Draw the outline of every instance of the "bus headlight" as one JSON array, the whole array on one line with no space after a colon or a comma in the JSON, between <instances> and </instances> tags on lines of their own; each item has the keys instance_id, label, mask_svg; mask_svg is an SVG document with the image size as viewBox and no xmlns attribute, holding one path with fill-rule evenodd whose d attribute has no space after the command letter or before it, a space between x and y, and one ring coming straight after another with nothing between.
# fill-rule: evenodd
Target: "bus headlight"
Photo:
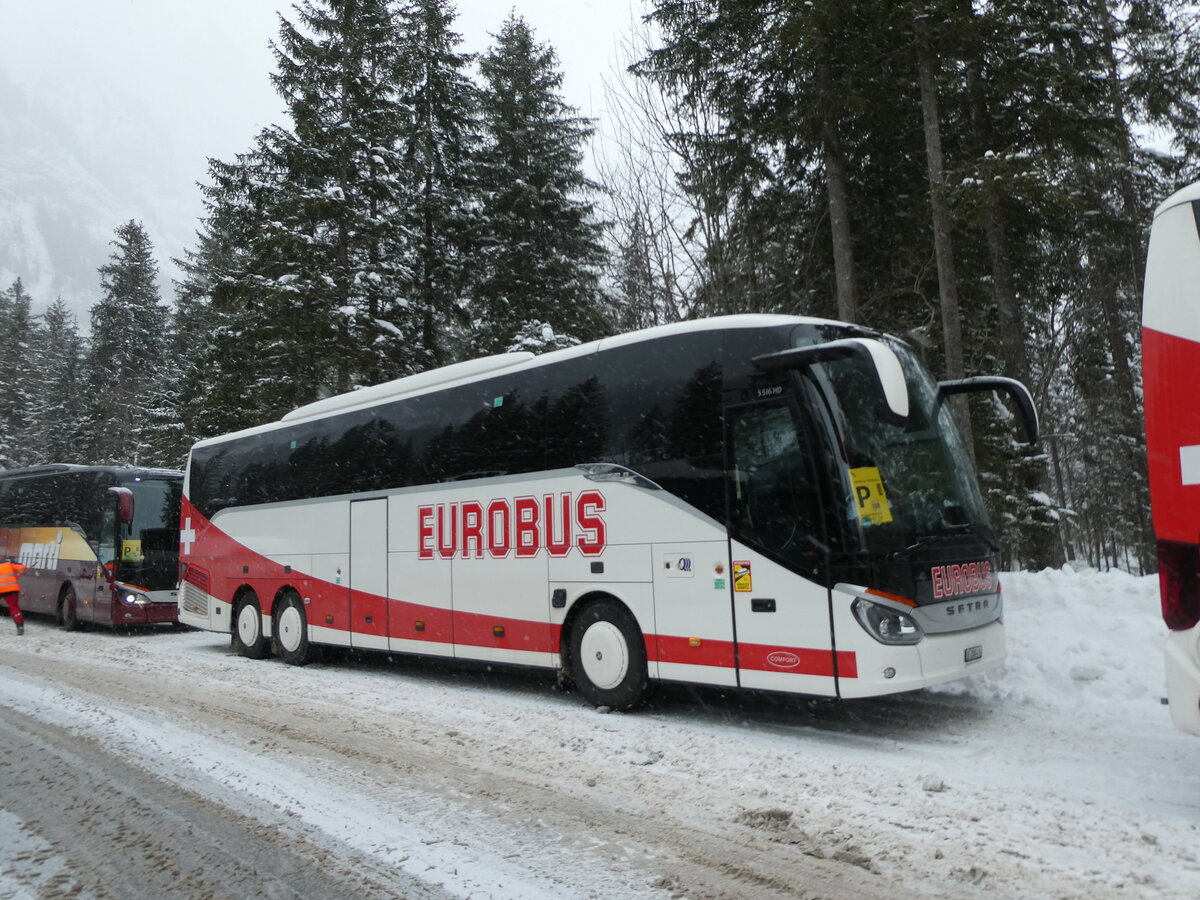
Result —
<instances>
[{"instance_id":1,"label":"bus headlight","mask_svg":"<svg viewBox=\"0 0 1200 900\"><path fill-rule=\"evenodd\" d=\"M923 637L923 632L913 619L900 611L857 597L852 603L852 611L865 630L880 643L895 645L909 645L918 643Z\"/></svg>"},{"instance_id":2,"label":"bus headlight","mask_svg":"<svg viewBox=\"0 0 1200 900\"><path fill-rule=\"evenodd\" d=\"M152 602L149 597L140 592L126 588L122 588L119 593L123 603L131 606L144 607L148 605Z\"/></svg>"}]
</instances>

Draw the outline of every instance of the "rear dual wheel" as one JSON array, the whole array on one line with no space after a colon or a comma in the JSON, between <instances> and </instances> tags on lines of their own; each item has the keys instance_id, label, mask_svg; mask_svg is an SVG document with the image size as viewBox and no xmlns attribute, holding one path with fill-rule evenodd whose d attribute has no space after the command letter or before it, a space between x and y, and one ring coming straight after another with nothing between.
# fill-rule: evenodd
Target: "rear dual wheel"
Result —
<instances>
[{"instance_id":1,"label":"rear dual wheel","mask_svg":"<svg viewBox=\"0 0 1200 900\"><path fill-rule=\"evenodd\" d=\"M268 653L268 642L263 633L261 608L257 595L252 592L242 594L236 603L233 614L232 645L238 655L251 659L264 659Z\"/></svg>"},{"instance_id":2,"label":"rear dual wheel","mask_svg":"<svg viewBox=\"0 0 1200 900\"><path fill-rule=\"evenodd\" d=\"M309 640L305 608L301 599L295 592L288 592L280 597L275 606L273 630L273 641L276 655L288 664L302 666L316 659L316 648Z\"/></svg>"}]
</instances>

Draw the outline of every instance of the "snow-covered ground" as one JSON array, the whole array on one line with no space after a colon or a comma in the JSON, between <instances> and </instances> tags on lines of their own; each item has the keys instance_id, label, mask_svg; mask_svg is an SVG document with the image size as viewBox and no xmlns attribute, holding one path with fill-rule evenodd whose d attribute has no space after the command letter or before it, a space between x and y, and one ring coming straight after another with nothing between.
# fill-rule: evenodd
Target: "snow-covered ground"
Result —
<instances>
[{"instance_id":1,"label":"snow-covered ground","mask_svg":"<svg viewBox=\"0 0 1200 900\"><path fill-rule=\"evenodd\" d=\"M1155 578L1070 570L1004 576L1009 655L1005 672L911 695L843 703L672 688L661 692L648 709L622 715L595 711L539 673L449 669L420 661L341 658L300 669L233 656L221 636L206 633L66 634L35 620L21 639L0 619L0 719L86 740L186 792L323 851L365 880L364 892L467 897L633 897L914 896L1194 898L1200 896L1200 740L1173 731L1163 704L1162 626ZM89 893L86 873L71 870L70 851L41 835L31 817L0 809L0 847L22 851L0 862L0 897L36 896L49 886Z\"/></svg>"}]
</instances>

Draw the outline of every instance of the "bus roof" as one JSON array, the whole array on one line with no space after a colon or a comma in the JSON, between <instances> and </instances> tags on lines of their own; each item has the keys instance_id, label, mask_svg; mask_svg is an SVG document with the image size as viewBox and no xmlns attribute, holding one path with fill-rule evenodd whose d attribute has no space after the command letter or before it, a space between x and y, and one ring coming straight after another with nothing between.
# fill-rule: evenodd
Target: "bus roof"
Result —
<instances>
[{"instance_id":1,"label":"bus roof","mask_svg":"<svg viewBox=\"0 0 1200 900\"><path fill-rule=\"evenodd\" d=\"M715 330L765 328L793 325L827 325L855 327L846 323L826 319L773 314L739 314L678 322L608 337L592 342L539 355L524 352L485 357L435 369L321 400L296 408L277 421L198 441L193 448L203 447L233 439L265 432L332 414L367 408L404 397L428 393L436 389L470 383L500 371L516 372L627 345L672 335Z\"/></svg>"},{"instance_id":2,"label":"bus roof","mask_svg":"<svg viewBox=\"0 0 1200 900\"><path fill-rule=\"evenodd\" d=\"M181 478L183 474L182 470L130 466L63 464L47 464L43 465L0 470L0 479L35 477L44 475L74 473L80 474L89 473L109 473L122 478L139 477L146 478L165 479Z\"/></svg>"},{"instance_id":3,"label":"bus roof","mask_svg":"<svg viewBox=\"0 0 1200 900\"><path fill-rule=\"evenodd\" d=\"M1156 218L1168 209L1182 204L1200 200L1200 181L1183 188L1171 195L1156 208L1154 215Z\"/></svg>"}]
</instances>

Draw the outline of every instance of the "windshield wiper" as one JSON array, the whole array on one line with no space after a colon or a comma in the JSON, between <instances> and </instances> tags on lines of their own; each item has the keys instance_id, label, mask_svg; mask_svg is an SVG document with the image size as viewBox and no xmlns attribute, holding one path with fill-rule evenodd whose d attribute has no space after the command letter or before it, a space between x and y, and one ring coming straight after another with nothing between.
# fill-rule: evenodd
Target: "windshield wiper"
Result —
<instances>
[{"instance_id":1,"label":"windshield wiper","mask_svg":"<svg viewBox=\"0 0 1200 900\"><path fill-rule=\"evenodd\" d=\"M949 536L964 535L973 535L983 540L992 552L998 552L1001 548L995 537L991 528L981 523L967 523L953 525L944 525L938 532L917 536L912 544L904 549L903 553L910 553L937 543Z\"/></svg>"}]
</instances>

